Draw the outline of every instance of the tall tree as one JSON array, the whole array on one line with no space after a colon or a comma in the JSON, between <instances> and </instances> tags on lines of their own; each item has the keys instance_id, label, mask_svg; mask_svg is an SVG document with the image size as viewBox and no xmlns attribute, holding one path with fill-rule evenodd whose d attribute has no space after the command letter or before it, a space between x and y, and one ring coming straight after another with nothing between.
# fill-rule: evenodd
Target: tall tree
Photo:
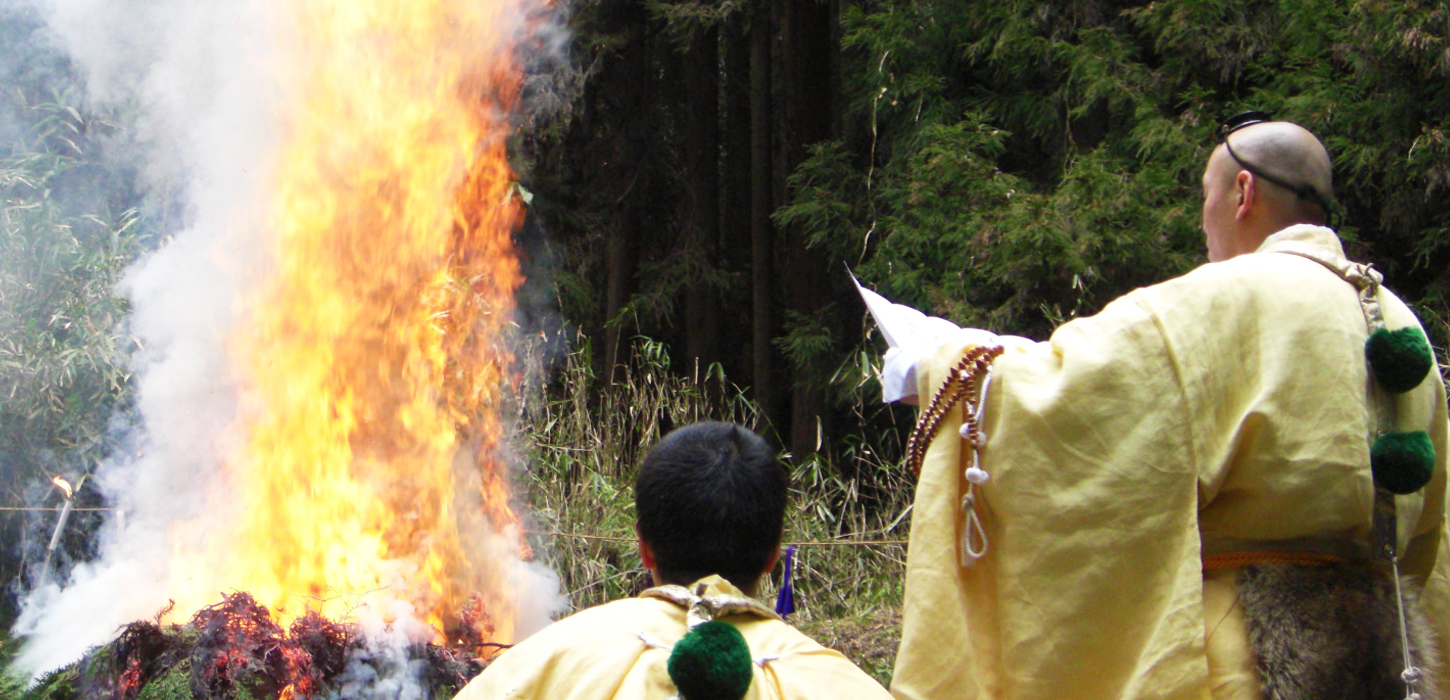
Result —
<instances>
[{"instance_id":1,"label":"tall tree","mask_svg":"<svg viewBox=\"0 0 1450 700\"><path fill-rule=\"evenodd\" d=\"M833 269L828 251L808 245L807 230L790 222L781 224L782 255L778 256L788 335L777 342L788 353L791 385L790 444L793 454L806 455L816 452L823 435L834 435L833 413L827 399L830 370L839 361L832 338L839 337L843 329L831 306L845 286L839 269ZM806 157L810 146L834 139L837 120L835 68L838 54L834 33L837 0L790 0L778 3L779 75L775 88L781 102L776 110L779 128L774 189L778 202L788 201L786 178Z\"/></svg>"},{"instance_id":2,"label":"tall tree","mask_svg":"<svg viewBox=\"0 0 1450 700\"><path fill-rule=\"evenodd\" d=\"M682 197L686 255L701 272L692 279L686 289L685 315L686 319L685 351L688 358L707 364L719 360L719 304L714 272L719 269L719 236L721 192L720 183L720 82L719 49L722 27L716 23L706 30L694 32L681 56L687 108L684 118L684 132L686 196Z\"/></svg>"}]
</instances>

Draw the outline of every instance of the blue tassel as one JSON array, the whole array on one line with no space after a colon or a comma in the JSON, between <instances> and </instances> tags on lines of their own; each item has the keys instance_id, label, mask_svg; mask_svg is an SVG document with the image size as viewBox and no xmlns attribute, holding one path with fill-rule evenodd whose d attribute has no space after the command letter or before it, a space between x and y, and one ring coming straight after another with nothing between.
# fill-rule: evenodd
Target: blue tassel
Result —
<instances>
[{"instance_id":1,"label":"blue tassel","mask_svg":"<svg viewBox=\"0 0 1450 700\"><path fill-rule=\"evenodd\" d=\"M784 572L781 586L779 590L775 608L775 612L783 618L794 612L796 608L793 587L793 556L797 545L791 545L785 552Z\"/></svg>"}]
</instances>

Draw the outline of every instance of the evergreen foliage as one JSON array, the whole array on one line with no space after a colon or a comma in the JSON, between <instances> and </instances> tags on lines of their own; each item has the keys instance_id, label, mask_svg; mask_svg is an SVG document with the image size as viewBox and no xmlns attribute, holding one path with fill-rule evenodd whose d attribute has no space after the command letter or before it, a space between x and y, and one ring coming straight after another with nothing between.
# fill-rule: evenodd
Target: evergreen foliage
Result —
<instances>
[{"instance_id":1,"label":"evergreen foliage","mask_svg":"<svg viewBox=\"0 0 1450 700\"><path fill-rule=\"evenodd\" d=\"M85 120L75 108L57 102L33 107L41 115L28 148L0 162L0 195L5 200L0 222L0 352L0 389L8 398L0 418L9 453L49 450L86 453L102 439L105 425L101 417L128 380L120 338L115 334L127 308L113 291L122 269L136 253L135 210L70 213L63 189L90 165L79 142L87 132L108 126Z\"/></svg>"},{"instance_id":2,"label":"evergreen foliage","mask_svg":"<svg viewBox=\"0 0 1450 700\"><path fill-rule=\"evenodd\" d=\"M675 355L687 357L710 344L693 335L689 296L707 289L722 328L750 328L769 313L774 360L796 386L831 398L817 415L764 406L783 435L789 422L819 421L827 450L847 433L901 428L895 416L866 409L875 386L852 378L861 353L880 351L861 339L860 305L840 270L844 264L888 297L957 322L1042 339L1064 320L1093 313L1124 292L1181 274L1204 261L1200 179L1219 120L1252 107L1303 125L1322 137L1334 160L1340 230L1352 259L1374 262L1425 322L1431 344L1444 351L1450 335L1450 14L1442 3L1379 0L1159 2L1112 0L961 2L949 0L827 0L836 52L832 83L789 83L790 66L815 59L778 40L770 45L768 72L740 58L755 31L781 32L788 3L585 0L575 25L586 85L572 122L557 125L532 155L541 219L565 247L565 313L590 335L639 333L666 342ZM771 195L770 257L748 257L739 212L762 185ZM701 192L688 156L702 118L719 127L717 191ZM747 362L752 342L743 332L723 334L711 360L748 386L765 382ZM700 60L717 60L719 113L699 117L688 77ZM690 204L712 196L720 203L719 237L702 241ZM800 110L829 110L834 127L826 138L802 136ZM740 165L757 136L769 141L767 169L746 174ZM802 304L798 277L829 289L825 299ZM830 261L830 275L820 278L799 247ZM758 286L762 259L774 274L765 307ZM752 123L749 110L764 95L769 119Z\"/></svg>"},{"instance_id":3,"label":"evergreen foliage","mask_svg":"<svg viewBox=\"0 0 1450 700\"><path fill-rule=\"evenodd\" d=\"M191 670L189 661L183 661L142 688L135 700L190 700L193 696L190 685Z\"/></svg>"},{"instance_id":4,"label":"evergreen foliage","mask_svg":"<svg viewBox=\"0 0 1450 700\"><path fill-rule=\"evenodd\" d=\"M108 426L114 409L129 393L128 341L122 326L128 307L115 288L126 265L139 253L143 241L132 174L103 153L107 141L118 129L115 123L83 111L79 99L69 92L51 93L41 100L19 89L6 94L5 106L17 110L26 125L11 142L0 144L0 398L0 472L6 485L0 496L0 507L57 506L58 498L48 498L50 477L61 474L76 484L113 448ZM12 620L23 529L49 534L55 513L0 512L0 578L13 595L0 596L0 626ZM70 522L58 564L89 553L88 534L100 523L95 511L79 510ZM77 497L82 507L102 506L93 490L82 490ZM32 586L39 572L30 572Z\"/></svg>"},{"instance_id":5,"label":"evergreen foliage","mask_svg":"<svg viewBox=\"0 0 1450 700\"><path fill-rule=\"evenodd\" d=\"M1154 3L1084 1L1054 4L1016 0L984 4L882 0L847 6L842 19L850 118L858 125L850 139L820 146L792 176L792 200L777 219L806 224L813 243L856 265L862 278L894 299L967 324L1042 338L1064 318L1090 313L1128 290L1179 274L1202 260L1198 182L1219 119L1251 106L1305 126L1323 137L1334 158L1351 256L1374 261L1388 272L1388 283L1416 304L1443 348L1450 287L1446 177L1445 132L1450 101L1445 7L1422 3L1354 2L1210 2Z\"/></svg>"}]
</instances>

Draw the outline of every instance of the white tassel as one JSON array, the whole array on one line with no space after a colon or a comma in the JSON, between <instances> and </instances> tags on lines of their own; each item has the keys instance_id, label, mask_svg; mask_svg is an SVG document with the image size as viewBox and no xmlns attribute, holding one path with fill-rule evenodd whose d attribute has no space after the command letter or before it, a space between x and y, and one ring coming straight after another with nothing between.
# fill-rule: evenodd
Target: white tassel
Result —
<instances>
[{"instance_id":1,"label":"white tassel","mask_svg":"<svg viewBox=\"0 0 1450 700\"><path fill-rule=\"evenodd\" d=\"M963 473L967 483L967 491L962 501L963 529L960 551L961 567L970 568L987 554L989 544L983 523L975 510L975 487L988 483L992 477L981 465L981 452L987 447L987 435L980 428L992 375L991 365L987 366L982 382L982 386L975 408L968 404L969 418L959 429L959 435L967 441L972 453L971 466Z\"/></svg>"},{"instance_id":2,"label":"white tassel","mask_svg":"<svg viewBox=\"0 0 1450 700\"><path fill-rule=\"evenodd\" d=\"M966 568L974 566L976 562L984 557L988 550L988 542L984 528L974 509L975 498L973 485L969 485L967 494L963 497L962 506L964 517L963 532L961 544L961 565Z\"/></svg>"}]
</instances>

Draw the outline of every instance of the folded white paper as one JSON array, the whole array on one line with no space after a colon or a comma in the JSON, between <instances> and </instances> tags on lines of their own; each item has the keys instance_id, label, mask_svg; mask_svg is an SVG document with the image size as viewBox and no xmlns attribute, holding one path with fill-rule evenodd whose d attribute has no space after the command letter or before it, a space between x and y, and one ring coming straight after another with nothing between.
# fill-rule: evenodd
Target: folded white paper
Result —
<instances>
[{"instance_id":1,"label":"folded white paper","mask_svg":"<svg viewBox=\"0 0 1450 700\"><path fill-rule=\"evenodd\" d=\"M881 374L883 401L888 403L913 397L917 395L915 372L917 363L935 353L940 346L948 343L990 346L1019 347L1034 344L1031 340L1017 336L1000 336L984 329L962 328L945 319L929 316L908 306L893 303L880 295L866 288L852 275L853 281L888 345Z\"/></svg>"}]
</instances>

